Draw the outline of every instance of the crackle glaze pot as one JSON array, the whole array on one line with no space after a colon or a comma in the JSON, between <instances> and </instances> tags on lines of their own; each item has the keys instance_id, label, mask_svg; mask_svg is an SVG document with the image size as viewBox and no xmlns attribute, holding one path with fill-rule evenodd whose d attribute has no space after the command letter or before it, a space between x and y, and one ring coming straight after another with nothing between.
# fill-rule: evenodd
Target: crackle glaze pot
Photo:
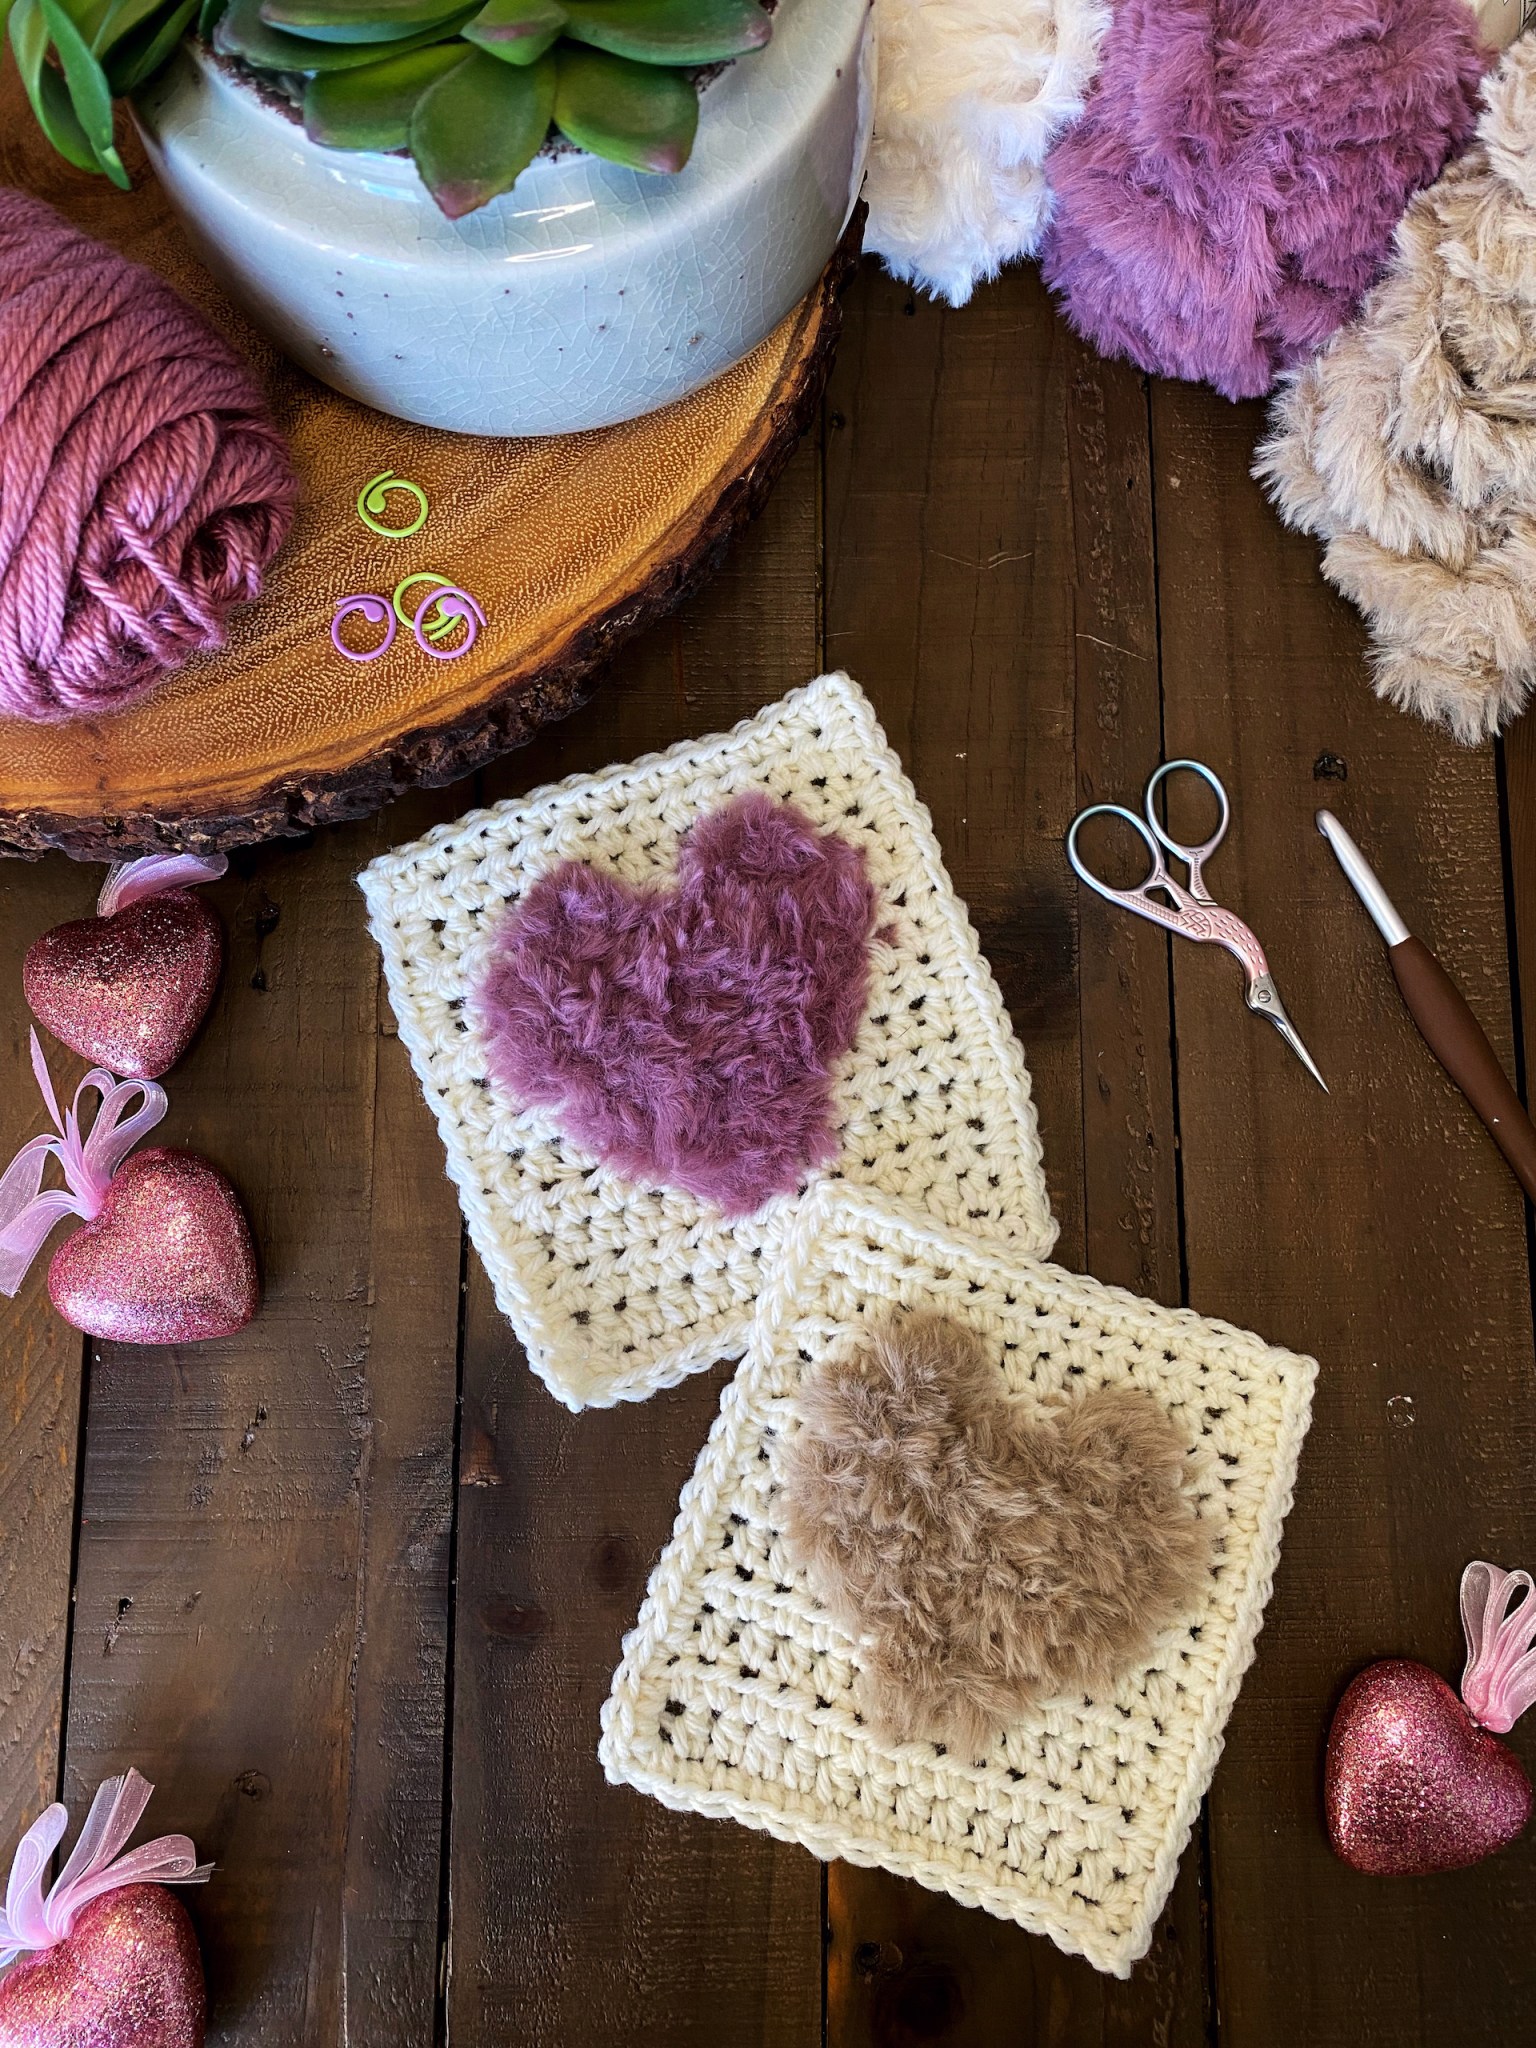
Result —
<instances>
[{"instance_id":1,"label":"crackle glaze pot","mask_svg":"<svg viewBox=\"0 0 1536 2048\"><path fill-rule=\"evenodd\" d=\"M309 142L297 121L190 43L139 103L135 114L157 173L211 271L297 363L344 393L399 417L457 431L509 435L566 433L620 422L687 395L747 355L811 288L834 249L858 194L872 113L874 46L869 0L779 0L769 45L732 65L705 86L692 160L677 176L644 176L576 152L537 158L509 193L456 224L439 214L408 157L327 150Z\"/></svg>"}]
</instances>

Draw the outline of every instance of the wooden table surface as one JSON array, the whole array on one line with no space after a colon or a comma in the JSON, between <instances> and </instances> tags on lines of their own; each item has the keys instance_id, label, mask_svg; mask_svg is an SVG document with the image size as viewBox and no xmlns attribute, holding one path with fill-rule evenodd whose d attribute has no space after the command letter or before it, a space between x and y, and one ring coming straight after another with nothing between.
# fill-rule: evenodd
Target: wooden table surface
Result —
<instances>
[{"instance_id":1,"label":"wooden table surface","mask_svg":"<svg viewBox=\"0 0 1536 2048\"><path fill-rule=\"evenodd\" d=\"M265 1309L235 1341L173 1352L81 1345L32 1281L3 1315L6 1396L0 1414L0 1837L132 1762L160 1786L149 1818L192 1833L219 1871L192 1903L208 1964L214 2042L252 2048L500 2048L1009 2048L1013 2047L1452 2048L1528 2038L1536 1981L1536 1837L1471 1871L1432 1880L1363 1880L1331 1859L1320 1826L1319 1769L1328 1714L1349 1674L1376 1654L1407 1653L1458 1674L1457 1575L1471 1556L1536 1565L1536 1415L1529 1218L1511 1176L1400 1011L1380 945L1311 824L1319 802L1354 822L1410 921L1447 963L1514 1072L1536 1000L1536 719L1498 751L1467 752L1370 696L1358 619L1321 584L1312 542L1284 534L1246 472L1261 412L1099 362L1059 324L1033 271L1019 269L957 313L922 303L865 265L820 426L713 587L620 660L589 707L470 785L404 800L373 821L238 857L215 895L232 934L227 980L208 1027L173 1079L166 1139L205 1150L243 1189L265 1258ZM570 1416L531 1377L464 1236L435 1135L394 1030L354 876L372 854L468 807L721 727L830 666L861 680L925 799L1028 1052L1066 1265L1250 1326L1323 1367L1274 1598L1202 1819L1150 1955L1123 1984L982 1913L606 1786L594 1757L600 1701L722 1386L723 1369L636 1407ZM1158 758L1198 753L1228 780L1236 818L1213 879L1265 940L1284 998L1334 1091L1326 1098L1242 1002L1236 966L1078 896L1061 845L1077 805L1138 794ZM6 1151L37 1126L18 970L29 941L91 903L100 875L55 858L2 867ZM1513 1742L1536 1765L1536 1725Z\"/></svg>"}]
</instances>

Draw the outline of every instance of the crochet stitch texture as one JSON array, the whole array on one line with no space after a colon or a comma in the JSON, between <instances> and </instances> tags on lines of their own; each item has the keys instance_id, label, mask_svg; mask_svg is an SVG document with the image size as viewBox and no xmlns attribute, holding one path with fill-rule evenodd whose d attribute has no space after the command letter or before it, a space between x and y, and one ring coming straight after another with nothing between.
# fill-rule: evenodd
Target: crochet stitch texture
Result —
<instances>
[{"instance_id":1,"label":"crochet stitch texture","mask_svg":"<svg viewBox=\"0 0 1536 2048\"><path fill-rule=\"evenodd\" d=\"M826 1856L885 1868L1025 1926L1119 1977L1145 1952L1221 1749L1223 1729L1263 1619L1308 1418L1316 1364L1216 1321L1161 1307L953 1231L869 1191L829 1186L803 1207L761 1299L748 1356L725 1392L604 1708L600 1756L607 1774L681 1810L736 1819ZM981 1756L877 1739L856 1710L860 1647L816 1602L783 1537L779 1458L798 1427L796 1396L808 1363L855 1349L895 1307L937 1312L972 1329L998 1364L1008 1392L1027 1406L1114 1386L1153 1393L1194 1450L1189 1484L1212 1537L1211 1567L1192 1610L1159 1634L1150 1658L1111 1689L1044 1701L997 1734Z\"/></svg>"},{"instance_id":2,"label":"crochet stitch texture","mask_svg":"<svg viewBox=\"0 0 1536 2048\"><path fill-rule=\"evenodd\" d=\"M1103 44L1099 77L1082 119L1053 147L1044 166L1055 204L1041 265L1074 327L1104 354L1126 356L1148 372L1210 383L1231 399L1262 394L1280 371L1320 345L1352 312L1380 269L1404 205L1471 133L1484 58L1466 0L1148 0L1121 0Z\"/></svg>"},{"instance_id":3,"label":"crochet stitch texture","mask_svg":"<svg viewBox=\"0 0 1536 2048\"><path fill-rule=\"evenodd\" d=\"M833 1069L838 1158L808 1181L838 1174L913 1201L946 1221L1043 1257L1055 1240L1028 1077L997 988L945 870L929 819L861 692L846 676L827 675L727 732L471 814L377 860L361 878L399 1029L436 1118L473 1242L537 1374L571 1408L639 1398L742 1350L771 1244L802 1197L787 1194L736 1223L690 1194L619 1178L563 1133L556 1112L520 1104L492 1083L488 1051L465 1000L484 970L497 920L562 859L582 859L635 887L671 886L683 837L697 821L744 791L763 791L861 848L877 901L868 1004L852 1050Z\"/></svg>"},{"instance_id":4,"label":"crochet stitch texture","mask_svg":"<svg viewBox=\"0 0 1536 2048\"><path fill-rule=\"evenodd\" d=\"M1495 734L1524 707L1536 677L1536 38L1514 43L1486 83L1477 144L1411 205L1397 231L1393 264L1357 319L1280 391L1254 467L1288 523L1324 539L1323 572L1365 614L1373 639L1372 662L1377 693L1475 743Z\"/></svg>"},{"instance_id":5,"label":"crochet stitch texture","mask_svg":"<svg viewBox=\"0 0 1536 2048\"><path fill-rule=\"evenodd\" d=\"M1034 253L1049 216L1050 196L1042 167L1050 143L1082 110L1110 13L1105 0L874 0L879 43L876 113L864 192L869 207L864 246L882 256L891 271L959 307L1006 262Z\"/></svg>"}]
</instances>

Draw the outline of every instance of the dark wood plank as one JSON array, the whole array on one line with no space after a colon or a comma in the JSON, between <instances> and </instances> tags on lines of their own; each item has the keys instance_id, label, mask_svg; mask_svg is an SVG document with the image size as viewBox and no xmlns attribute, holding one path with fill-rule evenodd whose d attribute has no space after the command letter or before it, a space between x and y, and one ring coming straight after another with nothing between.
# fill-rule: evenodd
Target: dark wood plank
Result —
<instances>
[{"instance_id":1,"label":"dark wood plank","mask_svg":"<svg viewBox=\"0 0 1536 2048\"><path fill-rule=\"evenodd\" d=\"M596 1760L599 1710L654 1558L670 1531L678 1495L712 1423L724 1375L710 1374L640 1404L571 1416L531 1376L476 1260L471 1260L465 1337L454 1662L451 1961L447 2012L449 2048L610 2048L815 2048L821 2037L821 1874L811 1857L748 1830L673 1813L631 1791L607 1786ZM742 540L714 588L625 656L580 720L552 729L486 779L489 800L729 725L816 673L818 449L804 447L757 527Z\"/></svg>"},{"instance_id":2,"label":"dark wood plank","mask_svg":"<svg viewBox=\"0 0 1536 2048\"><path fill-rule=\"evenodd\" d=\"M1376 936L1312 825L1322 801L1353 822L1402 909L1453 973L1502 1053L1511 1043L1496 783L1492 759L1377 703L1365 685L1359 620L1321 584L1312 543L1284 533L1246 473L1261 414L1170 385L1153 395L1167 754L1198 754L1229 780L1235 825L1211 878L1264 940L1284 999L1334 1092L1323 1097L1273 1033L1243 1012L1236 966L1213 950L1173 947L1188 1282L1192 1302L1321 1358L1315 1415L1268 1621L1233 1718L1210 1804L1216 1982L1224 2043L1363 2048L1513 2039L1528 2031L1535 1974L1536 1862L1528 1843L1472 1871L1424 1882L1366 1880L1331 1858L1320 1819L1320 1762L1329 1714L1347 1677L1376 1655L1407 1652L1458 1676L1457 1577L1473 1555L1515 1564L1536 1555L1536 1402L1524 1210L1517 1188L1471 1112L1443 1077L1402 1011Z\"/></svg>"},{"instance_id":3,"label":"dark wood plank","mask_svg":"<svg viewBox=\"0 0 1536 2048\"><path fill-rule=\"evenodd\" d=\"M1179 1286L1165 943L1150 929L1088 917L1079 957L1076 894L1061 842L1078 804L1122 789L1157 758L1159 713L1146 398L1135 375L1094 361L1056 319L1033 271L1013 271L957 316L868 271L852 298L829 398L827 652L867 688L931 811L955 883L968 902L1029 1058L1064 1262L1174 1300ZM881 1873L835 1865L829 1875L828 2048L895 2048L940 2039L959 2048L992 2048L1001 2040L1193 2044L1204 2039L1204 1956L1196 1847L1148 1959L1128 1985L1103 1978L1042 1940Z\"/></svg>"},{"instance_id":4,"label":"dark wood plank","mask_svg":"<svg viewBox=\"0 0 1536 2048\"><path fill-rule=\"evenodd\" d=\"M0 1853L7 1857L18 1834L56 1796L70 1611L70 1588L84 1341L51 1311L45 1287L49 1243L14 1302L0 1297L0 1356L5 1360L5 1394L0 1406ZM37 866L10 862L0 869L0 991L5 992L1 1040L13 1084L0 1093L0 1171L25 1140L45 1127L43 1106L31 1079L27 1039L29 1020L21 992L21 966L26 947L48 925L91 910L99 871L83 872L57 856ZM61 1077L79 1072L79 1063L48 1043Z\"/></svg>"},{"instance_id":5,"label":"dark wood plank","mask_svg":"<svg viewBox=\"0 0 1536 2048\"><path fill-rule=\"evenodd\" d=\"M93 1346L67 1754L70 1797L132 1761L159 1785L153 1818L192 1833L220 1871L195 1902L213 1999L210 2041L276 2048L430 2038L438 1971L443 1716L460 1229L426 1112L394 1061L379 1069L378 967L353 874L395 832L431 821L432 808L416 798L383 821L247 858L215 892L233 938L224 988L202 1038L171 1079L166 1138L207 1152L242 1189L265 1263L266 1301L257 1322L231 1341L165 1353Z\"/></svg>"}]
</instances>

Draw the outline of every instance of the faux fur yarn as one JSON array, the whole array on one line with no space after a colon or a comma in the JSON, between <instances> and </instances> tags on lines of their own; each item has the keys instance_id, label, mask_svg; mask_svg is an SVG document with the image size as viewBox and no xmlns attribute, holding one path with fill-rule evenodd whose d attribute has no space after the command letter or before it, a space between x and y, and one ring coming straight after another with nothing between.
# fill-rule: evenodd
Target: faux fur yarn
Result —
<instances>
[{"instance_id":1,"label":"faux fur yarn","mask_svg":"<svg viewBox=\"0 0 1536 2048\"><path fill-rule=\"evenodd\" d=\"M566 861L534 883L497 937L472 1001L494 1079L522 1104L552 1107L564 1132L625 1178L682 1188L731 1216L751 1214L773 1196L795 1192L810 1169L829 1163L838 1149L831 1067L853 1044L866 1009L876 897L861 850L834 832L818 832L798 809L753 791L701 819L682 841L672 890L641 889L578 861Z\"/></svg>"},{"instance_id":2,"label":"faux fur yarn","mask_svg":"<svg viewBox=\"0 0 1536 2048\"><path fill-rule=\"evenodd\" d=\"M198 652L223 646L227 611L260 595L265 567L288 534L299 492L289 454L248 365L162 278L79 232L51 208L23 193L0 189L0 714L42 722L106 713L138 699Z\"/></svg>"},{"instance_id":3,"label":"faux fur yarn","mask_svg":"<svg viewBox=\"0 0 1536 2048\"><path fill-rule=\"evenodd\" d=\"M888 1739L939 1741L966 1758L978 1757L1036 1698L1102 1686L1144 1659L1161 1629L1195 1603L1210 1565L1210 1535L1183 1486L1189 1450L1159 1402L1138 1388L1104 1386L1036 1418L1007 1394L1000 1371L972 1332L942 1317L908 1313L877 1327L866 1347L811 1367L798 1393L799 1428L785 1446L781 1476L785 1540L832 1617L860 1640L859 1711Z\"/></svg>"},{"instance_id":4,"label":"faux fur yarn","mask_svg":"<svg viewBox=\"0 0 1536 2048\"><path fill-rule=\"evenodd\" d=\"M1051 150L1044 167L1056 204L1041 263L1073 326L1105 354L1123 356L1154 373L1210 383L1230 399L1258 395L1348 319L1382 267L1404 206L1472 133L1478 81L1488 62L1465 0L1123 0L1103 44L1099 77L1083 117Z\"/></svg>"},{"instance_id":5,"label":"faux fur yarn","mask_svg":"<svg viewBox=\"0 0 1536 2048\"><path fill-rule=\"evenodd\" d=\"M1536 38L1514 42L1486 83L1477 144L1411 205L1398 230L1392 266L1355 321L1280 390L1255 467L1287 522L1324 539L1324 574L1364 612L1371 631L1375 688L1388 700L1444 725L1468 745L1489 738L1524 707L1536 681Z\"/></svg>"},{"instance_id":6,"label":"faux fur yarn","mask_svg":"<svg viewBox=\"0 0 1536 2048\"><path fill-rule=\"evenodd\" d=\"M1082 110L1110 13L1106 0L874 0L879 53L876 113L865 187L869 213L864 242L897 275L958 306L1004 264L1035 252L1049 215L1050 197L1042 166L1051 142Z\"/></svg>"}]
</instances>

